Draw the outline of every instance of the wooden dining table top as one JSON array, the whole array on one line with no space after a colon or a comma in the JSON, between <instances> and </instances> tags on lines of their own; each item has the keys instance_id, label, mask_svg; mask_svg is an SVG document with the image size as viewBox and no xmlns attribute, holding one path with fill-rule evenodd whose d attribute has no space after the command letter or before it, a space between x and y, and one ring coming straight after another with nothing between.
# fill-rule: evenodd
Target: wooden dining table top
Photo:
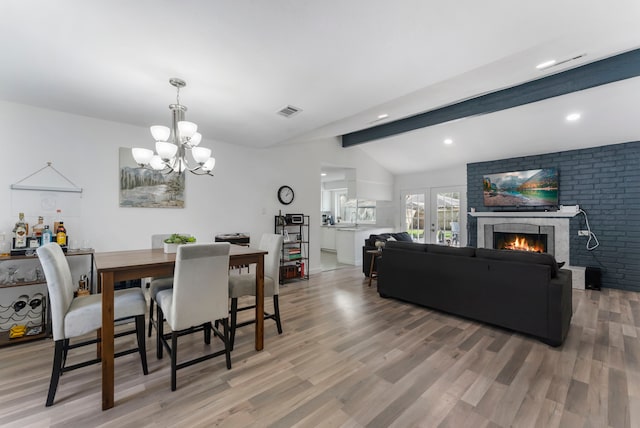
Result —
<instances>
[{"instance_id":1,"label":"wooden dining table top","mask_svg":"<svg viewBox=\"0 0 640 428\"><path fill-rule=\"evenodd\" d=\"M161 247L157 249L144 249L106 252L98 252L94 254L96 267L101 271L114 271L137 266L142 267L147 267L160 264L175 263L176 253L165 253ZM240 261L244 257L251 257L260 254L267 254L267 251L257 249L249 247L232 244L230 246L230 259L234 262Z\"/></svg>"}]
</instances>

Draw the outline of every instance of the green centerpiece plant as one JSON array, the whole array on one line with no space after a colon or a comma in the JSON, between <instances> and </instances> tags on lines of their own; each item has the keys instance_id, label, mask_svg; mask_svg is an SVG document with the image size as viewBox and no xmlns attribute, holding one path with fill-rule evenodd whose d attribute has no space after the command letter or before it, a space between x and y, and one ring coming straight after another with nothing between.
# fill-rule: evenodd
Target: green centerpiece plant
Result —
<instances>
[{"instance_id":1,"label":"green centerpiece plant","mask_svg":"<svg viewBox=\"0 0 640 428\"><path fill-rule=\"evenodd\" d=\"M165 239L164 242L170 244L184 244L197 242L195 237L177 234L173 233L170 237Z\"/></svg>"},{"instance_id":2,"label":"green centerpiece plant","mask_svg":"<svg viewBox=\"0 0 640 428\"><path fill-rule=\"evenodd\" d=\"M187 244L196 242L196 237L191 236L182 235L175 233L169 237L164 240L164 253L176 253L178 245Z\"/></svg>"}]
</instances>

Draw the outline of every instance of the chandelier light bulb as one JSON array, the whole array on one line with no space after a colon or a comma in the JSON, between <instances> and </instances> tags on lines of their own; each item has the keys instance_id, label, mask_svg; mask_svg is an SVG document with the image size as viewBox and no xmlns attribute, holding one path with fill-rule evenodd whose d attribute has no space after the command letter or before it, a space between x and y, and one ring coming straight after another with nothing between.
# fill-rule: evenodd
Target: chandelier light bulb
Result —
<instances>
[{"instance_id":1,"label":"chandelier light bulb","mask_svg":"<svg viewBox=\"0 0 640 428\"><path fill-rule=\"evenodd\" d=\"M190 138L189 142L192 147L198 146L200 143L202 139L202 135L198 132L197 132L193 134L194 135Z\"/></svg>"},{"instance_id":2,"label":"chandelier light bulb","mask_svg":"<svg viewBox=\"0 0 640 428\"><path fill-rule=\"evenodd\" d=\"M178 125L179 134L181 138L191 138L197 131L197 124L187 121L180 121L179 120Z\"/></svg>"},{"instance_id":3,"label":"chandelier light bulb","mask_svg":"<svg viewBox=\"0 0 640 428\"><path fill-rule=\"evenodd\" d=\"M132 148L132 152L135 162L139 165L148 165L154 155L153 151L149 149L139 148Z\"/></svg>"},{"instance_id":4,"label":"chandelier light bulb","mask_svg":"<svg viewBox=\"0 0 640 428\"><path fill-rule=\"evenodd\" d=\"M167 161L171 159L177 154L178 148L176 145L171 143L158 141L156 144L156 150L158 154L162 160Z\"/></svg>"},{"instance_id":5,"label":"chandelier light bulb","mask_svg":"<svg viewBox=\"0 0 640 428\"><path fill-rule=\"evenodd\" d=\"M202 167L203 170L208 172L209 171L213 170L213 169L215 165L215 158L211 157L204 163L204 164Z\"/></svg>"},{"instance_id":6,"label":"chandelier light bulb","mask_svg":"<svg viewBox=\"0 0 640 428\"><path fill-rule=\"evenodd\" d=\"M170 133L170 128L169 128L165 126L155 125L157 126L151 126L150 129L152 135L156 142L157 141L161 141L165 142L169 139Z\"/></svg>"},{"instance_id":7,"label":"chandelier light bulb","mask_svg":"<svg viewBox=\"0 0 640 428\"><path fill-rule=\"evenodd\" d=\"M202 147L194 147L192 150L192 155L194 159L198 164L202 165L210 158L211 154L211 149L206 148Z\"/></svg>"},{"instance_id":8,"label":"chandelier light bulb","mask_svg":"<svg viewBox=\"0 0 640 428\"><path fill-rule=\"evenodd\" d=\"M149 164L153 170L160 171L164 169L165 169L166 165L162 159L158 155L154 155L156 156L153 156L149 163Z\"/></svg>"}]
</instances>

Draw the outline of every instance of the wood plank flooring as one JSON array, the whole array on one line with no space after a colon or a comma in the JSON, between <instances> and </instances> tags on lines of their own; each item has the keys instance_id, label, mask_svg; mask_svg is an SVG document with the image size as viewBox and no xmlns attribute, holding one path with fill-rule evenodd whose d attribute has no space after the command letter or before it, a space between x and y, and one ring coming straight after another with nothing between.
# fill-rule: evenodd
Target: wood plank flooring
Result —
<instances>
[{"instance_id":1,"label":"wood plank flooring","mask_svg":"<svg viewBox=\"0 0 640 428\"><path fill-rule=\"evenodd\" d=\"M222 357L178 371L178 391L170 392L169 359L155 359L155 339L148 341L149 376L142 375L139 359L134 354L116 360L116 407L101 412L99 365L67 373L61 378L54 407L44 407L54 350L50 339L0 349L0 427L138 427L142 426L317 427L640 427L640 294L615 290L573 292L574 315L568 339L561 348L552 348L526 336L394 300L379 298L374 286L369 289L359 267L314 274L308 282L293 283L281 289L280 302L284 333L278 337L274 322L266 321L265 351L254 352L252 327L239 329L232 358L233 369L227 371ZM201 334L182 337L179 352L184 355L205 350ZM70 354L71 361L94 353L89 349Z\"/></svg>"}]
</instances>

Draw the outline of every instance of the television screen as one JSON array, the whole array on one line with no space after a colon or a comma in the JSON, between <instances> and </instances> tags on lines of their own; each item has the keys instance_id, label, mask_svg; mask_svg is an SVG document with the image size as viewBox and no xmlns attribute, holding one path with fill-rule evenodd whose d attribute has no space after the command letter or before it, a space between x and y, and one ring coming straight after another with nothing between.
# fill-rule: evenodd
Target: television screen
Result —
<instances>
[{"instance_id":1,"label":"television screen","mask_svg":"<svg viewBox=\"0 0 640 428\"><path fill-rule=\"evenodd\" d=\"M555 168L540 169L490 174L483 176L484 205L498 207L531 207L558 206L558 174Z\"/></svg>"}]
</instances>

